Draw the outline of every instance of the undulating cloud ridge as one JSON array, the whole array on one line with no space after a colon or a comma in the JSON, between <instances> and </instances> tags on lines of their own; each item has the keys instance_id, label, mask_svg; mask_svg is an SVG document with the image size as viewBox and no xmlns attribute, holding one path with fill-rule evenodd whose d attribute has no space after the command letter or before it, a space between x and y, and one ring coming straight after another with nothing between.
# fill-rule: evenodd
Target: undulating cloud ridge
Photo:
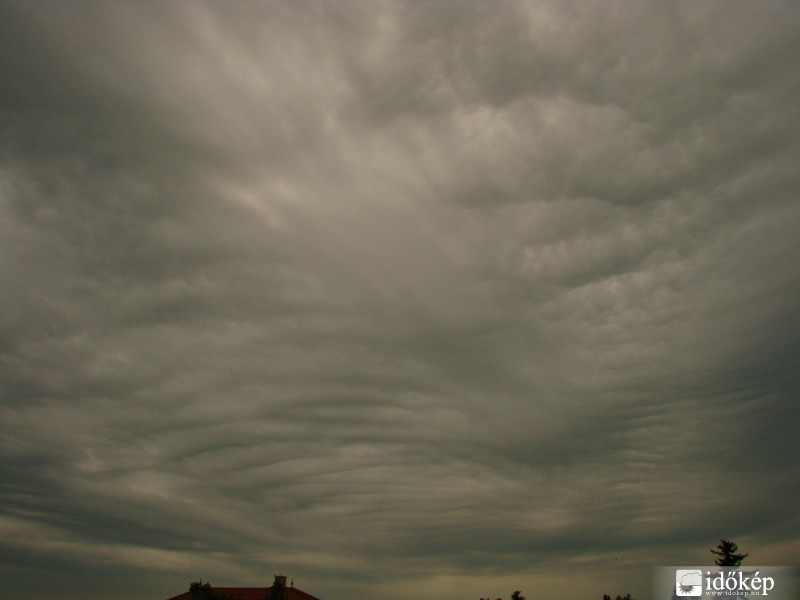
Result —
<instances>
[{"instance_id":1,"label":"undulating cloud ridge","mask_svg":"<svg viewBox=\"0 0 800 600\"><path fill-rule=\"evenodd\" d=\"M635 589L596 589L595 580L635 584L650 565L702 562L721 535L735 536L751 555L777 560L776 548L798 548L798 417L800 160L797 102L800 91L800 13L792 3L520 2L4 2L0 3L0 159L0 373L0 573L19 597L44 598L57 584L66 598L167 597L199 577L222 585L268 585L273 571L301 575L297 585L328 600L357 596L461 598L528 589L528 597L570 589L596 597Z\"/></svg>"}]
</instances>

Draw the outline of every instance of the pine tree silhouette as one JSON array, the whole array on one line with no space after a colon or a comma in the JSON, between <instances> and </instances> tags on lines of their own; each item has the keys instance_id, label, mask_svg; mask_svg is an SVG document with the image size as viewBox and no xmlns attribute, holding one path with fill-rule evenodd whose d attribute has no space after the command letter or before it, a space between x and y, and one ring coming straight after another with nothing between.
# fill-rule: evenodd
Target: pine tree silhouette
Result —
<instances>
[{"instance_id":1,"label":"pine tree silhouette","mask_svg":"<svg viewBox=\"0 0 800 600\"><path fill-rule=\"evenodd\" d=\"M721 539L716 549L711 549L710 552L718 556L714 563L718 566L729 566L738 567L749 554L738 554L738 547L734 542L727 540Z\"/></svg>"}]
</instances>

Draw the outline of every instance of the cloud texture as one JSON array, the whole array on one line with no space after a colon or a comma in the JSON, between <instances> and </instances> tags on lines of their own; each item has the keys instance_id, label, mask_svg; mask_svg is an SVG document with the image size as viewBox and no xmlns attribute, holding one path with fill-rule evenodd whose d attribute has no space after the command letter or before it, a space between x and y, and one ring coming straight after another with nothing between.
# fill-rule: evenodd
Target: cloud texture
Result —
<instances>
[{"instance_id":1,"label":"cloud texture","mask_svg":"<svg viewBox=\"0 0 800 600\"><path fill-rule=\"evenodd\" d=\"M797 377L800 331L799 142L800 14L790 2L56 2L0 2L0 274L0 574L15 597L46 598L57 585L63 598L166 598L200 577L221 585L262 585L286 571L302 589L329 600L355 597L464 599L523 590L529 598L625 593L647 597L650 566L709 562L708 547L733 536L757 564L783 564L800 549Z\"/></svg>"}]
</instances>

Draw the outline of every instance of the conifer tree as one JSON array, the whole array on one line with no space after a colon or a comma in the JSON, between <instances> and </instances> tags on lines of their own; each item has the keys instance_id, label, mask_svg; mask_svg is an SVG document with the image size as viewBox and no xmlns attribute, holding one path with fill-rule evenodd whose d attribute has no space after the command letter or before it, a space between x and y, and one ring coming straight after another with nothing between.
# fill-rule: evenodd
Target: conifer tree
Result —
<instances>
[{"instance_id":1,"label":"conifer tree","mask_svg":"<svg viewBox=\"0 0 800 600\"><path fill-rule=\"evenodd\" d=\"M716 549L711 549L710 552L718 556L715 560L715 565L724 567L729 566L736 567L740 566L743 561L749 554L738 554L738 546L732 541L721 539Z\"/></svg>"}]
</instances>

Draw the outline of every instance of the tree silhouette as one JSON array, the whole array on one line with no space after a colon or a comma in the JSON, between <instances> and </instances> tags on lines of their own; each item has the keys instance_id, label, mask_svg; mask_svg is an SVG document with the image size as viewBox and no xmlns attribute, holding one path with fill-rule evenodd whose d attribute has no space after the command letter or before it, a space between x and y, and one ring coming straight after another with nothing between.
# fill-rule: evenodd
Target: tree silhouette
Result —
<instances>
[{"instance_id":1,"label":"tree silhouette","mask_svg":"<svg viewBox=\"0 0 800 600\"><path fill-rule=\"evenodd\" d=\"M734 542L727 540L721 539L715 550L714 548L709 551L719 557L715 559L715 565L724 567L729 566L738 567L749 554L738 554L738 547Z\"/></svg>"},{"instance_id":2,"label":"tree silhouette","mask_svg":"<svg viewBox=\"0 0 800 600\"><path fill-rule=\"evenodd\" d=\"M229 596L218 592L214 591L209 582L203 583L202 580L195 582L191 582L189 590L192 600L230 600Z\"/></svg>"}]
</instances>

